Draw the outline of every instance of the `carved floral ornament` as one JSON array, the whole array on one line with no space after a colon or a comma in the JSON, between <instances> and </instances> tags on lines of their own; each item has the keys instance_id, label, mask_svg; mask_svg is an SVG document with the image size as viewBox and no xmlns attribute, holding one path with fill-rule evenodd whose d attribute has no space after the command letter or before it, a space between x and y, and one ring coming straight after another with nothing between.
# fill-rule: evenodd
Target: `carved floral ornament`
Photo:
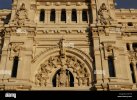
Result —
<instances>
[{"instance_id":1,"label":"carved floral ornament","mask_svg":"<svg viewBox=\"0 0 137 100\"><path fill-rule=\"evenodd\" d=\"M26 49L22 47L23 43L10 43L9 46L10 44L10 49L14 51L12 52L16 52L15 53L20 51L21 50Z\"/></svg>"},{"instance_id":2,"label":"carved floral ornament","mask_svg":"<svg viewBox=\"0 0 137 100\"><path fill-rule=\"evenodd\" d=\"M50 57L48 61L46 61L42 64L41 64L37 74L35 75L35 79L36 85L41 86L46 86L44 87L48 86L48 82L49 83L53 84L50 82L50 78L51 80L53 79L52 75L52 71L55 70L56 70L55 73L58 70L60 70L60 73L59 74L55 74L56 80L56 87L70 87L70 74L68 73L72 73L72 74L74 78L74 83L76 84L77 82L77 86L89 86L90 82L90 74L85 66L85 64L80 62L77 58L68 56L64 59L63 59L58 56L56 57Z\"/></svg>"},{"instance_id":3,"label":"carved floral ornament","mask_svg":"<svg viewBox=\"0 0 137 100\"><path fill-rule=\"evenodd\" d=\"M37 86L45 86L43 87L49 86L49 84L55 87L66 87L81 86L89 86L91 83L91 74L88 68L89 68L84 61L77 57L73 55L68 55L67 51L65 50L67 49L64 44L66 39L62 38L59 43L59 47L60 51L59 51L58 55L52 56L48 59L43 62L45 63L40 64L40 67L35 75L35 82ZM57 84L54 84L55 82ZM54 83L53 82L54 80ZM72 85L73 83L73 86Z\"/></svg>"},{"instance_id":4,"label":"carved floral ornament","mask_svg":"<svg viewBox=\"0 0 137 100\"><path fill-rule=\"evenodd\" d=\"M20 56L20 52L21 50L25 50L25 48L23 46L24 43L11 42L9 45L10 50L10 54L9 59L12 60L13 60L14 57L17 56L19 57Z\"/></svg>"},{"instance_id":5,"label":"carved floral ornament","mask_svg":"<svg viewBox=\"0 0 137 100\"><path fill-rule=\"evenodd\" d=\"M128 56L131 61L137 60L137 52L129 52L129 55Z\"/></svg>"}]
</instances>

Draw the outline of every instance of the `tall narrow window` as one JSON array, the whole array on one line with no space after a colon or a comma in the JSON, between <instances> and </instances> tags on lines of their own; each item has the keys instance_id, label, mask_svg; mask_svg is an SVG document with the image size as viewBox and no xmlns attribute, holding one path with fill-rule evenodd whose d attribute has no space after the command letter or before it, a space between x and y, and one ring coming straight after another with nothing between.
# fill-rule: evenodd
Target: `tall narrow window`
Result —
<instances>
[{"instance_id":1,"label":"tall narrow window","mask_svg":"<svg viewBox=\"0 0 137 100\"><path fill-rule=\"evenodd\" d=\"M42 22L44 22L45 18L45 10L43 9L41 9L40 14L40 19L38 19Z\"/></svg>"},{"instance_id":2,"label":"tall narrow window","mask_svg":"<svg viewBox=\"0 0 137 100\"><path fill-rule=\"evenodd\" d=\"M137 62L136 64L136 72L137 70Z\"/></svg>"},{"instance_id":3,"label":"tall narrow window","mask_svg":"<svg viewBox=\"0 0 137 100\"><path fill-rule=\"evenodd\" d=\"M61 14L61 21L65 21L66 23L66 10L64 9L62 9Z\"/></svg>"},{"instance_id":4,"label":"tall narrow window","mask_svg":"<svg viewBox=\"0 0 137 100\"><path fill-rule=\"evenodd\" d=\"M18 56L15 56L14 59L13 64L12 73L11 77L16 77L17 75L18 64L19 60Z\"/></svg>"},{"instance_id":5,"label":"tall narrow window","mask_svg":"<svg viewBox=\"0 0 137 100\"><path fill-rule=\"evenodd\" d=\"M137 43L133 43L132 47L133 45L133 50L136 51L137 51Z\"/></svg>"},{"instance_id":6,"label":"tall narrow window","mask_svg":"<svg viewBox=\"0 0 137 100\"><path fill-rule=\"evenodd\" d=\"M137 70L137 62L136 64L136 72Z\"/></svg>"},{"instance_id":7,"label":"tall narrow window","mask_svg":"<svg viewBox=\"0 0 137 100\"><path fill-rule=\"evenodd\" d=\"M72 21L77 22L77 14L76 9L72 9Z\"/></svg>"},{"instance_id":8,"label":"tall narrow window","mask_svg":"<svg viewBox=\"0 0 137 100\"><path fill-rule=\"evenodd\" d=\"M55 17L56 17L55 13L55 9L52 9L50 15L50 21L55 22Z\"/></svg>"},{"instance_id":9,"label":"tall narrow window","mask_svg":"<svg viewBox=\"0 0 137 100\"><path fill-rule=\"evenodd\" d=\"M130 63L130 67L132 79L133 83L136 83L134 70L134 67L132 63Z\"/></svg>"},{"instance_id":10,"label":"tall narrow window","mask_svg":"<svg viewBox=\"0 0 137 100\"><path fill-rule=\"evenodd\" d=\"M130 46L128 42L126 45L127 50L130 50Z\"/></svg>"},{"instance_id":11,"label":"tall narrow window","mask_svg":"<svg viewBox=\"0 0 137 100\"><path fill-rule=\"evenodd\" d=\"M116 76L115 73L114 63L113 58L114 57L110 56L108 57L108 61L109 73L110 78L111 77L115 77Z\"/></svg>"},{"instance_id":12,"label":"tall narrow window","mask_svg":"<svg viewBox=\"0 0 137 100\"><path fill-rule=\"evenodd\" d=\"M82 21L88 21L87 10L83 9L85 10L82 10Z\"/></svg>"}]
</instances>

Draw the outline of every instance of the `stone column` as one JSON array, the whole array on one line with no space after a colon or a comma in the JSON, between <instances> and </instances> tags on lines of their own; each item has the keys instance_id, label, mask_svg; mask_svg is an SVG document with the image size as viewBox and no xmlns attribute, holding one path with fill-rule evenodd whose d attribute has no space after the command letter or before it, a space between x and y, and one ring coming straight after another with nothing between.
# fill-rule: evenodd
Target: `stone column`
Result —
<instances>
[{"instance_id":1,"label":"stone column","mask_svg":"<svg viewBox=\"0 0 137 100\"><path fill-rule=\"evenodd\" d=\"M99 47L100 42L99 44L99 38L96 36L93 37L94 41L94 44L96 44L94 48L95 58L95 67L94 74L96 77L97 83L102 83L104 76L102 73L98 73L97 71L102 71L103 67L102 64L102 60L101 55L102 55L100 50Z\"/></svg>"},{"instance_id":2,"label":"stone column","mask_svg":"<svg viewBox=\"0 0 137 100\"><path fill-rule=\"evenodd\" d=\"M45 11L45 19L46 23L50 23L50 10L49 9Z\"/></svg>"},{"instance_id":3,"label":"stone column","mask_svg":"<svg viewBox=\"0 0 137 100\"><path fill-rule=\"evenodd\" d=\"M45 14L44 23L48 23L48 21L47 18L48 20L47 15L47 10L45 10Z\"/></svg>"},{"instance_id":4,"label":"stone column","mask_svg":"<svg viewBox=\"0 0 137 100\"><path fill-rule=\"evenodd\" d=\"M81 23L82 21L82 11L83 10L79 9L77 11L77 23Z\"/></svg>"},{"instance_id":5,"label":"stone column","mask_svg":"<svg viewBox=\"0 0 137 100\"><path fill-rule=\"evenodd\" d=\"M24 40L25 42L23 46L24 50L23 48L20 52L20 59L19 64L18 67L19 65L18 69L17 78L20 79L24 79L29 80L30 79L31 71L31 62L33 54L33 36L29 36L25 38L28 38Z\"/></svg>"},{"instance_id":6,"label":"stone column","mask_svg":"<svg viewBox=\"0 0 137 100\"><path fill-rule=\"evenodd\" d=\"M13 59L8 59L6 64L4 65L6 66L5 71L6 75L5 73L4 78L10 78L12 74L13 66L14 60L14 56ZM9 54L7 57L9 58ZM11 52L9 51L8 51L9 53Z\"/></svg>"},{"instance_id":7,"label":"stone column","mask_svg":"<svg viewBox=\"0 0 137 100\"><path fill-rule=\"evenodd\" d=\"M0 68L0 79L2 79L5 75L4 74L7 66L7 60L8 60L7 56L8 58L8 54L7 50L3 50L1 57ZM8 66L12 66L10 65L8 65Z\"/></svg>"},{"instance_id":8,"label":"stone column","mask_svg":"<svg viewBox=\"0 0 137 100\"><path fill-rule=\"evenodd\" d=\"M130 47L130 51L133 51L133 48L132 43L129 43Z\"/></svg>"},{"instance_id":9,"label":"stone column","mask_svg":"<svg viewBox=\"0 0 137 100\"><path fill-rule=\"evenodd\" d=\"M61 10L57 9L56 12L56 23L60 23L61 19Z\"/></svg>"},{"instance_id":10,"label":"stone column","mask_svg":"<svg viewBox=\"0 0 137 100\"><path fill-rule=\"evenodd\" d=\"M40 22L39 18L40 20L40 10L38 10L36 14L37 19L36 20L37 24L38 23Z\"/></svg>"},{"instance_id":11,"label":"stone column","mask_svg":"<svg viewBox=\"0 0 137 100\"><path fill-rule=\"evenodd\" d=\"M31 67L32 53L32 51L30 50L25 50L27 51L22 51L23 54L19 60L18 69L17 74L17 78L20 79L25 79L29 80L30 79Z\"/></svg>"},{"instance_id":12,"label":"stone column","mask_svg":"<svg viewBox=\"0 0 137 100\"><path fill-rule=\"evenodd\" d=\"M108 83L106 82L108 82L109 74L108 59L108 57L105 59L104 55L105 56L103 53L103 51L101 52L102 58L101 57L102 61L102 65L103 67L102 72L104 72L104 82Z\"/></svg>"},{"instance_id":13,"label":"stone column","mask_svg":"<svg viewBox=\"0 0 137 100\"><path fill-rule=\"evenodd\" d=\"M8 59L9 61L8 57L9 51L8 50L10 41L9 37L5 37L4 44L2 51L1 57L0 68L1 73L0 74L0 78L3 78L4 72L7 66L11 66L12 65L7 65Z\"/></svg>"},{"instance_id":14,"label":"stone column","mask_svg":"<svg viewBox=\"0 0 137 100\"><path fill-rule=\"evenodd\" d=\"M115 75L117 78L120 77L122 72L121 73L121 68L119 60L119 55L117 50L113 49L114 60L113 58L114 65Z\"/></svg>"},{"instance_id":15,"label":"stone column","mask_svg":"<svg viewBox=\"0 0 137 100\"><path fill-rule=\"evenodd\" d=\"M71 10L67 10L66 13L67 15L66 18L67 16L66 23L71 23Z\"/></svg>"}]
</instances>

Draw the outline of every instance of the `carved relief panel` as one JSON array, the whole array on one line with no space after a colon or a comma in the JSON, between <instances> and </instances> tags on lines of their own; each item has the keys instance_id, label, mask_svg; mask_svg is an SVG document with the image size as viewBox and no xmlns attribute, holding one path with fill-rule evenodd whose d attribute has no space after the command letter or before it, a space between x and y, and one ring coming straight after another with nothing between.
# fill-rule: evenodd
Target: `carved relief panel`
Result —
<instances>
[{"instance_id":1,"label":"carved relief panel","mask_svg":"<svg viewBox=\"0 0 137 100\"><path fill-rule=\"evenodd\" d=\"M20 51L25 49L23 46L24 43L18 42L11 42L9 45L10 53L10 57L11 61L15 56L20 56Z\"/></svg>"},{"instance_id":2,"label":"carved relief panel","mask_svg":"<svg viewBox=\"0 0 137 100\"><path fill-rule=\"evenodd\" d=\"M59 58L61 57L52 57L47 61L44 63L40 65L40 68L38 72L35 76L36 80L35 79L36 85L41 86L47 86L47 83L49 83L51 77L51 79L55 78L50 76L50 74L54 71L52 70L56 70L55 74L56 80L56 87L70 87L70 83L71 83L70 81L72 77L74 77L74 83L75 83L77 79L78 85L79 86L89 86L90 83L89 82L90 75L88 71L87 70L87 69L84 64L79 61L74 57L68 57L70 56L66 57L66 58L62 60L62 59ZM71 77L70 76L70 72L73 76ZM57 69L61 70L57 73L58 70ZM73 69L73 73L72 71ZM53 82L52 84L54 84ZM77 75L74 75L75 74Z\"/></svg>"}]
</instances>

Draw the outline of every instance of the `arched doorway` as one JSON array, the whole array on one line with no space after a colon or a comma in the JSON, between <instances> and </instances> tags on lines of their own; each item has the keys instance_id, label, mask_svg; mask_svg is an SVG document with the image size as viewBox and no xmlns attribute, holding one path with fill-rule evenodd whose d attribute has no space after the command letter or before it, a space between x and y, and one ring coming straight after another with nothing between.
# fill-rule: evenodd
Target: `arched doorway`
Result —
<instances>
[{"instance_id":1,"label":"arched doorway","mask_svg":"<svg viewBox=\"0 0 137 100\"><path fill-rule=\"evenodd\" d=\"M46 52L41 55L40 59L34 59L35 62L32 62L35 64L32 64L38 68L36 69L38 70L34 71L34 74L31 75L34 76L35 79L34 80L36 85L42 87L90 87L93 80L93 74L92 63L92 59L84 53L81 51L77 49L73 48L65 48L65 53L62 58L60 53L60 49L58 48L54 48L52 52L52 50ZM68 76L67 72L68 73L69 73L70 80L69 83L71 85L67 86L57 86L57 79L59 79L61 70L61 68L65 68L66 70L66 76ZM32 72L33 73L33 70Z\"/></svg>"},{"instance_id":2,"label":"arched doorway","mask_svg":"<svg viewBox=\"0 0 137 100\"><path fill-rule=\"evenodd\" d=\"M57 70L52 80L53 87L74 87L74 76L73 75L68 69L60 68L61 69Z\"/></svg>"}]
</instances>

